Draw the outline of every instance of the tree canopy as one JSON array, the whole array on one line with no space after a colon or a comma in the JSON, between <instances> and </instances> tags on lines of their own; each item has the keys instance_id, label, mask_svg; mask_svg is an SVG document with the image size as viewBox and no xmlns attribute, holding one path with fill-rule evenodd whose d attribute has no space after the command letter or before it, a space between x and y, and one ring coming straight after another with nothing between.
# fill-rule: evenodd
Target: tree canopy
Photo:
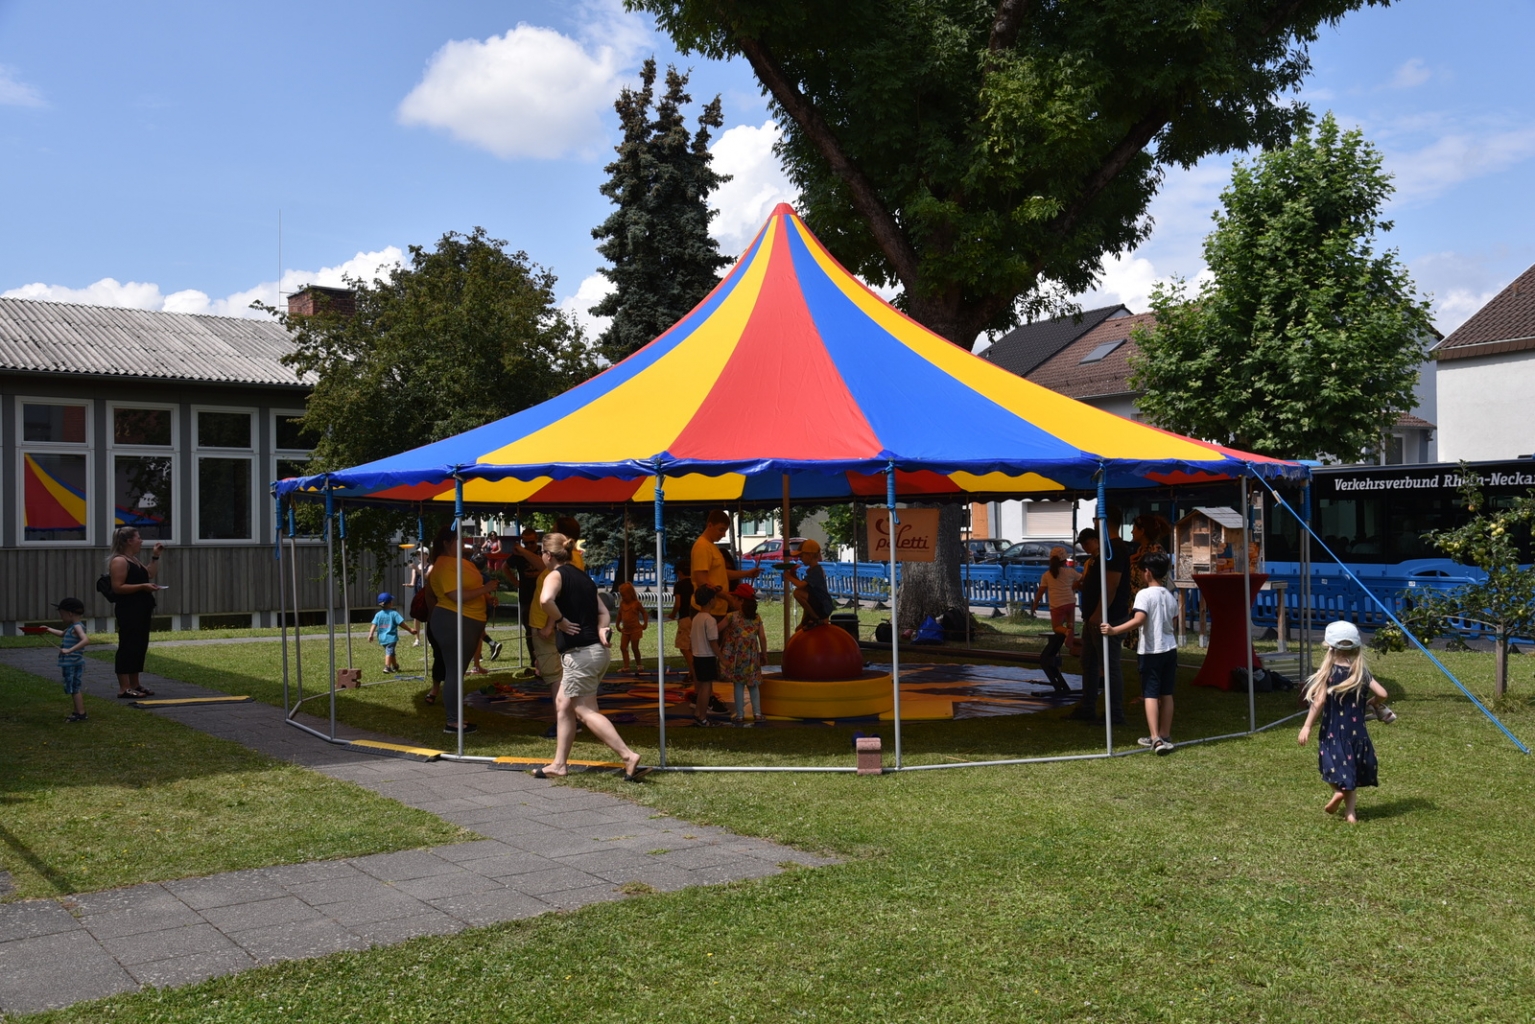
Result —
<instances>
[{"instance_id":1,"label":"tree canopy","mask_svg":"<svg viewBox=\"0 0 1535 1024\"><path fill-rule=\"evenodd\" d=\"M600 242L598 252L611 264L598 270L613 283L615 289L589 310L595 315L613 318L597 342L601 355L615 363L652 341L688 313L716 285L721 268L729 263L709 233L709 196L728 179L713 171L709 129L723 126L719 97L706 104L697 119L697 131L690 133L682 110L692 99L686 91L688 76L668 67L665 93L655 102L656 62L649 58L641 69L641 89L625 88L615 103L623 132L616 159L605 168L609 177L600 190L619 207L592 233Z\"/></svg>"},{"instance_id":2,"label":"tree canopy","mask_svg":"<svg viewBox=\"0 0 1535 1024\"><path fill-rule=\"evenodd\" d=\"M348 281L355 294L355 314L331 310L304 317L272 309L294 337L294 351L282 361L297 371L316 378L301 425L317 437L310 468L314 472L361 464L452 436L554 397L596 371L578 326L554 305L554 275L477 227L470 233L447 232L432 249L412 245L408 263L373 281ZM369 511L348 525L363 546L382 552L400 523L397 515Z\"/></svg>"},{"instance_id":3,"label":"tree canopy","mask_svg":"<svg viewBox=\"0 0 1535 1024\"><path fill-rule=\"evenodd\" d=\"M1329 113L1313 131L1304 125L1291 146L1260 155L1250 166L1238 162L1203 250L1212 278L1190 299L1184 281L1154 291L1155 329L1140 331L1131 384L1143 392L1137 407L1156 425L1268 455L1304 459L1326 454L1349 462L1373 456L1400 414L1414 407L1414 388L1432 330L1427 302L1416 297L1410 277L1393 250L1374 252L1376 234L1391 229L1380 209L1393 190L1379 155L1358 130L1343 132Z\"/></svg>"},{"instance_id":4,"label":"tree canopy","mask_svg":"<svg viewBox=\"0 0 1535 1024\"><path fill-rule=\"evenodd\" d=\"M1003 329L1095 285L1104 255L1125 252L1150 234L1145 212L1167 166L1189 166L1208 154L1285 144L1304 109L1280 97L1298 86L1310 68L1307 50L1320 25L1336 21L1368 0L1076 0L1047 4L1015 0L847 0L807 3L797 0L627 0L628 7L651 12L682 51L749 61L785 133L778 151L801 194L801 213L838 259L871 283L902 286L904 305L919 322L968 350L982 331Z\"/></svg>"}]
</instances>

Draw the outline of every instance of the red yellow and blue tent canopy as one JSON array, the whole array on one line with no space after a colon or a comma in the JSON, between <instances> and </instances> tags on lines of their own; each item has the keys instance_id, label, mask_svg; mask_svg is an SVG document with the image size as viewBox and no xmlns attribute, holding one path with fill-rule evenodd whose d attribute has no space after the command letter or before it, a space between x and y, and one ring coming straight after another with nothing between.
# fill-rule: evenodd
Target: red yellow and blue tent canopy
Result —
<instances>
[{"instance_id":1,"label":"red yellow and blue tent canopy","mask_svg":"<svg viewBox=\"0 0 1535 1024\"><path fill-rule=\"evenodd\" d=\"M463 479L465 502L494 505L590 506L653 501L659 475L666 501L767 504L780 499L785 474L796 500L884 498L887 469L894 466L898 498L940 500L947 496L1021 496L1092 490L1101 468L1111 489L1212 481L1241 474L1304 478L1305 467L1170 434L1089 406L1029 382L946 341L895 309L838 264L788 205L780 205L724 280L688 315L646 347L555 399L456 436L351 469L281 482L279 493L330 488L340 498L395 502L453 501L455 479Z\"/></svg>"}]
</instances>

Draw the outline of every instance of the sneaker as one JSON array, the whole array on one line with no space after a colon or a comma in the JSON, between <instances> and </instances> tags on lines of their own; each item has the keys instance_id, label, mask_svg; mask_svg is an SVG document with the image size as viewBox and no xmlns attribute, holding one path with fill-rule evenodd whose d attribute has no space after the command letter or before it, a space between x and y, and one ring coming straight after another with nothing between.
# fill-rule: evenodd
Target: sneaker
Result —
<instances>
[{"instance_id":1,"label":"sneaker","mask_svg":"<svg viewBox=\"0 0 1535 1024\"><path fill-rule=\"evenodd\" d=\"M503 643L495 640L489 640L488 644L490 651L490 657L492 661L498 660L503 650Z\"/></svg>"},{"instance_id":2,"label":"sneaker","mask_svg":"<svg viewBox=\"0 0 1535 1024\"><path fill-rule=\"evenodd\" d=\"M457 723L450 723L444 725L443 732L450 734L457 734L459 730ZM462 728L463 733L468 734L477 731L477 725L465 722Z\"/></svg>"},{"instance_id":3,"label":"sneaker","mask_svg":"<svg viewBox=\"0 0 1535 1024\"><path fill-rule=\"evenodd\" d=\"M84 713L74 713L66 718L66 722L72 723L76 723L88 721L88 716Z\"/></svg>"},{"instance_id":4,"label":"sneaker","mask_svg":"<svg viewBox=\"0 0 1535 1024\"><path fill-rule=\"evenodd\" d=\"M1158 739L1152 746L1153 753L1160 756L1164 756L1174 751L1175 745L1169 741L1164 739Z\"/></svg>"},{"instance_id":5,"label":"sneaker","mask_svg":"<svg viewBox=\"0 0 1535 1024\"><path fill-rule=\"evenodd\" d=\"M1156 745L1156 738L1152 737L1141 737L1137 740L1137 744L1142 747L1151 748Z\"/></svg>"}]
</instances>

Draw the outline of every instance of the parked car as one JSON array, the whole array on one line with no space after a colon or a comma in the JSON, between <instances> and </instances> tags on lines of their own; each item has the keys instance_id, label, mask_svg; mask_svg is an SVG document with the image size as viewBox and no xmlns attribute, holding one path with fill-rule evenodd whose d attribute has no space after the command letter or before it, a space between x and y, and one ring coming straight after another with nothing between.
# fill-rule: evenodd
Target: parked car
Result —
<instances>
[{"instance_id":1,"label":"parked car","mask_svg":"<svg viewBox=\"0 0 1535 1024\"><path fill-rule=\"evenodd\" d=\"M996 562L1003 565L1024 565L1048 567L1051 549L1057 546L1063 547L1070 553L1067 560L1067 566L1075 566L1081 563L1083 554L1082 549L1069 540L1033 540L1021 541L1011 545L997 557Z\"/></svg>"},{"instance_id":2,"label":"parked car","mask_svg":"<svg viewBox=\"0 0 1535 1024\"><path fill-rule=\"evenodd\" d=\"M784 545L782 539L775 538L760 542L742 557L742 568L755 568L770 567L785 560L783 549ZM796 558L806 538L795 537L789 539L787 559L792 560Z\"/></svg>"},{"instance_id":3,"label":"parked car","mask_svg":"<svg viewBox=\"0 0 1535 1024\"><path fill-rule=\"evenodd\" d=\"M971 539L963 542L969 561L975 564L995 563L1003 552L1012 546L1012 542L1004 539Z\"/></svg>"}]
</instances>

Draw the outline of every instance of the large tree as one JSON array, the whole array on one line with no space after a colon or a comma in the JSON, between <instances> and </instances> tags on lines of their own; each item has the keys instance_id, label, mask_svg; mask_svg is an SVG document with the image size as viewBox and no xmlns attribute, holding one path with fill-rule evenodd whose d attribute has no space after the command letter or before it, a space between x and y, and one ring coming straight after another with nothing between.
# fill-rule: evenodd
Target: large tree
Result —
<instances>
[{"instance_id":1,"label":"large tree","mask_svg":"<svg viewBox=\"0 0 1535 1024\"><path fill-rule=\"evenodd\" d=\"M1432 331L1428 302L1417 297L1407 271L1392 250L1375 251L1376 234L1391 229L1380 209L1393 190L1378 153L1357 129L1344 132L1329 113L1313 131L1304 127L1290 146L1260 155L1251 165L1237 164L1203 251L1212 276L1193 298L1182 281L1153 292L1156 327L1139 333L1132 385L1143 391L1137 407L1157 425L1265 454L1291 458L1336 457L1350 462L1378 454L1384 433L1415 403L1413 391Z\"/></svg>"},{"instance_id":2,"label":"large tree","mask_svg":"<svg viewBox=\"0 0 1535 1024\"><path fill-rule=\"evenodd\" d=\"M447 232L433 248L411 246L408 262L378 280L348 282L355 294L355 313L327 310L303 317L272 309L293 335L294 351L283 362L316 381L301 424L318 438L310 465L312 473L363 463L449 437L556 396L596 370L579 329L554 303L555 275L477 227L470 233ZM386 553L395 530L414 527L414 517L374 511L348 518L355 547Z\"/></svg>"},{"instance_id":3,"label":"large tree","mask_svg":"<svg viewBox=\"0 0 1535 1024\"><path fill-rule=\"evenodd\" d=\"M1307 50L1321 24L1334 22L1368 0L891 0L754 0L625 0L630 8L651 11L682 51L747 60L767 94L784 135L779 150L809 223L840 261L873 284L901 286L903 304L916 320L967 350L982 331L1002 329L1095 285L1104 255L1126 252L1150 234L1145 212L1167 166L1188 167L1207 154L1286 144L1303 109L1281 95L1298 87L1309 69ZM959 601L959 508L947 505L940 522L944 538L935 572L913 570L913 614Z\"/></svg>"},{"instance_id":4,"label":"large tree","mask_svg":"<svg viewBox=\"0 0 1535 1024\"><path fill-rule=\"evenodd\" d=\"M720 269L728 263L709 232L709 196L728 178L713 171L709 129L723 126L719 97L706 104L697 119L697 131L689 132L682 110L692 100L686 90L688 76L668 67L665 93L655 102L656 62L649 58L642 67L640 89L625 88L615 104L624 134L615 160L606 167L609 177L600 190L618 206L592 234L601 243L597 249L610 265L598 269L615 287L590 312L613 319L597 343L602 356L616 363L660 335L702 300L717 282Z\"/></svg>"}]
</instances>

